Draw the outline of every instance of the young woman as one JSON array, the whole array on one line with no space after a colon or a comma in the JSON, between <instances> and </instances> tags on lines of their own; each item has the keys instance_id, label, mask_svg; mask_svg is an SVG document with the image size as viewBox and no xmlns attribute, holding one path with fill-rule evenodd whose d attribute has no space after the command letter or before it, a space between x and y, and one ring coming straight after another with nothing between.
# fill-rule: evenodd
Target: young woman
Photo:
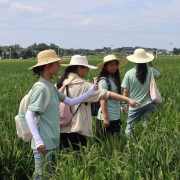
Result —
<instances>
[{"instance_id":1,"label":"young woman","mask_svg":"<svg viewBox=\"0 0 180 180\"><path fill-rule=\"evenodd\" d=\"M154 76L154 78L160 78L163 74L154 66L152 62L154 58L153 54L146 53L144 49L136 49L133 55L127 56L127 59L132 62L136 63L134 68L133 68L126 73L121 85L124 89L123 95L134 99L139 102L140 102L140 105L134 108L129 107L128 115L127 124L125 132L128 135L130 135L132 130L134 127L134 123L140 121L142 117L143 119L143 125L146 126L146 121L148 118L148 113L152 113L156 111L157 109L157 104L152 101L150 95L150 90L151 70L150 68L152 68ZM150 67L147 66L147 62L148 63ZM122 111L124 111L124 108L122 108Z\"/></svg>"},{"instance_id":2,"label":"young woman","mask_svg":"<svg viewBox=\"0 0 180 180\"><path fill-rule=\"evenodd\" d=\"M96 124L96 134L98 138L105 139L109 136L109 134L113 135L115 134L119 135L120 133L121 125L122 123L120 119L120 102L116 100L101 100L100 103L101 106L98 112ZM123 59L119 59L114 55L108 55L104 57L103 62L98 65L98 66L101 71L98 77L99 83L98 82L99 89L107 89L108 91L108 84L109 82L110 83L111 91L116 93L121 94L121 84L120 77L119 68L125 65L128 61ZM105 80L100 78L106 77L107 80ZM107 81L108 79L108 83L107 82Z\"/></svg>"},{"instance_id":3,"label":"young woman","mask_svg":"<svg viewBox=\"0 0 180 180\"><path fill-rule=\"evenodd\" d=\"M83 101L83 102L74 116L70 124L66 126L61 127L60 142L60 147L65 147L63 148L71 147L72 145L73 150L79 150L80 146L78 145L86 146L87 142L86 137L92 137L93 133L92 132L92 125L91 106L91 102L96 102L100 100L101 99L114 99L120 101L125 101L131 105L133 107L135 107L138 103L135 101L129 98L120 95L116 93L107 91L107 90L103 89L99 90L92 96ZM67 66L67 67L64 73L61 77L57 82L56 84L58 89L63 85L68 85L68 93L70 98L75 97L80 95L86 92L92 85L93 84L89 82L84 79L84 78L89 70L90 69L97 69L97 67L89 65L86 56L74 55L74 57L73 55L69 64L60 64L63 66ZM74 113L79 105L76 105L71 107L72 113Z\"/></svg>"},{"instance_id":4,"label":"young woman","mask_svg":"<svg viewBox=\"0 0 180 180\"><path fill-rule=\"evenodd\" d=\"M25 117L33 137L31 143L31 147L33 151L35 163L35 170L34 179L49 179L50 170L50 166L48 162L55 162L55 156L54 152L59 150L59 142L60 138L59 136L60 132L59 121L59 100L69 105L74 105L80 103L85 99L93 95L96 91L94 86L91 87L90 90L78 97L71 99L62 94L57 90L52 83L52 77L58 75L60 64L61 59L57 55L54 50L46 50L40 52L37 57L38 61L36 65L30 68L39 79L38 81L42 83L47 86L50 93L50 100L48 105L45 111L43 113L43 108L46 98L46 89L41 85L36 85L33 89L31 94L29 103L28 110ZM40 120L37 127L34 117L41 113ZM48 165L45 169L44 164Z\"/></svg>"}]
</instances>

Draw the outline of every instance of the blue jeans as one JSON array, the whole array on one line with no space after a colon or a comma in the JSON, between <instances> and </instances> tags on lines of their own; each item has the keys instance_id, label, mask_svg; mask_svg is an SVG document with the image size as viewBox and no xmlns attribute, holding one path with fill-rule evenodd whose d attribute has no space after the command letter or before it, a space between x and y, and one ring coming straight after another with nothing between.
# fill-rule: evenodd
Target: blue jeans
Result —
<instances>
[{"instance_id":1,"label":"blue jeans","mask_svg":"<svg viewBox=\"0 0 180 180\"><path fill-rule=\"evenodd\" d=\"M59 151L59 148L55 148L57 149L47 150L43 153L39 153L37 150L33 150L35 165L35 171L33 176L33 180L49 180L52 172L52 168L53 169L51 165L52 165L52 163L56 164L56 162L55 153Z\"/></svg>"},{"instance_id":2,"label":"blue jeans","mask_svg":"<svg viewBox=\"0 0 180 180\"><path fill-rule=\"evenodd\" d=\"M127 125L125 131L126 134L130 135L131 133L131 131L134 127L134 123L139 122L143 117L143 126L146 126L147 124L146 120L148 120L149 119L148 114L151 113L155 113L157 110L157 104L153 102L151 103L146 105L136 110L129 110L128 113Z\"/></svg>"}]
</instances>

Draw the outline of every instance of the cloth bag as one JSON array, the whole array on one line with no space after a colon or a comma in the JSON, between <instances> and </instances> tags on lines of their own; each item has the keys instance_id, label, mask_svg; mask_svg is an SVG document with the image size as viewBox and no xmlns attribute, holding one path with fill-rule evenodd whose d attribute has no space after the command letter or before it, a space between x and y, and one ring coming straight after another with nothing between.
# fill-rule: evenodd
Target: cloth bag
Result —
<instances>
[{"instance_id":1,"label":"cloth bag","mask_svg":"<svg viewBox=\"0 0 180 180\"><path fill-rule=\"evenodd\" d=\"M151 70L152 75L151 73L150 89L150 96L152 100L156 103L162 103L162 98L158 88L155 81L152 68L150 68Z\"/></svg>"}]
</instances>

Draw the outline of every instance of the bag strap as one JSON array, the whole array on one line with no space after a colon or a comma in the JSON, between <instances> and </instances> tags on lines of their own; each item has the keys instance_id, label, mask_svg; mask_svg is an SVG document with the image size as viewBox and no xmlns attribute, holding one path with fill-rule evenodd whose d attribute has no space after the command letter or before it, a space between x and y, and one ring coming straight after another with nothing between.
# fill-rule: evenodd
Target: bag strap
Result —
<instances>
[{"instance_id":1,"label":"bag strap","mask_svg":"<svg viewBox=\"0 0 180 180\"><path fill-rule=\"evenodd\" d=\"M77 108L75 112L73 113L73 117L75 115L82 103L77 107Z\"/></svg>"},{"instance_id":2,"label":"bag strap","mask_svg":"<svg viewBox=\"0 0 180 180\"><path fill-rule=\"evenodd\" d=\"M101 80L105 80L108 86L108 91L111 91L111 84L108 78L104 77L100 77L97 82L99 82Z\"/></svg>"},{"instance_id":3,"label":"bag strap","mask_svg":"<svg viewBox=\"0 0 180 180\"><path fill-rule=\"evenodd\" d=\"M82 103L80 103L76 110L72 115L74 116L78 110ZM66 90L66 94L69 98L68 88L68 85L65 86ZM70 109L71 111L71 108Z\"/></svg>"}]
</instances>

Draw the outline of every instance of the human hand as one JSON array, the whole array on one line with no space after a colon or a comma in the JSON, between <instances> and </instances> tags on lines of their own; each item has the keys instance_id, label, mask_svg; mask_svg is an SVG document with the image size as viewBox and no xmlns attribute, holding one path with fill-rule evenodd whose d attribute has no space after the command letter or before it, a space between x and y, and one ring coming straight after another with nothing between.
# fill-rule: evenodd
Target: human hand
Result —
<instances>
[{"instance_id":1,"label":"human hand","mask_svg":"<svg viewBox=\"0 0 180 180\"><path fill-rule=\"evenodd\" d=\"M148 65L152 66L153 65L152 61L148 63L150 64Z\"/></svg>"},{"instance_id":2,"label":"human hand","mask_svg":"<svg viewBox=\"0 0 180 180\"><path fill-rule=\"evenodd\" d=\"M37 150L39 152L44 153L46 150L45 145L42 145L38 147Z\"/></svg>"},{"instance_id":3,"label":"human hand","mask_svg":"<svg viewBox=\"0 0 180 180\"><path fill-rule=\"evenodd\" d=\"M121 106L120 110L121 110L122 113L125 113L126 112L126 108Z\"/></svg>"},{"instance_id":4,"label":"human hand","mask_svg":"<svg viewBox=\"0 0 180 180\"><path fill-rule=\"evenodd\" d=\"M89 90L87 92L89 96L94 95L98 89L98 85L97 84L93 84Z\"/></svg>"},{"instance_id":5,"label":"human hand","mask_svg":"<svg viewBox=\"0 0 180 180\"><path fill-rule=\"evenodd\" d=\"M94 90L98 90L98 83L95 83L94 86Z\"/></svg>"},{"instance_id":6,"label":"human hand","mask_svg":"<svg viewBox=\"0 0 180 180\"><path fill-rule=\"evenodd\" d=\"M109 119L104 119L104 125L105 127L109 127L110 123Z\"/></svg>"},{"instance_id":7,"label":"human hand","mask_svg":"<svg viewBox=\"0 0 180 180\"><path fill-rule=\"evenodd\" d=\"M129 101L129 105L132 107L136 107L136 106L140 105L140 103L135 101L136 100L130 99Z\"/></svg>"}]
</instances>

